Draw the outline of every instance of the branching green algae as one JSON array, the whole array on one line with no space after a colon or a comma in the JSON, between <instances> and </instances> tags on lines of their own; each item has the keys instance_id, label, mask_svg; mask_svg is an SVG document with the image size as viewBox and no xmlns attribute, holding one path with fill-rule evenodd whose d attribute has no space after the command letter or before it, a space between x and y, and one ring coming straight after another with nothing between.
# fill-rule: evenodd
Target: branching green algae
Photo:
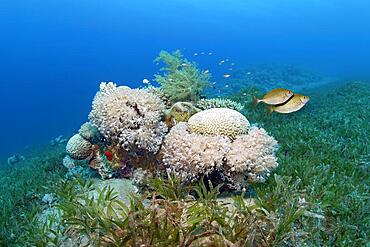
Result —
<instances>
[{"instance_id":1,"label":"branching green algae","mask_svg":"<svg viewBox=\"0 0 370 247\"><path fill-rule=\"evenodd\" d=\"M161 75L159 74L155 75L155 80L160 84L160 88L172 103L175 103L180 101L195 102L201 98L204 88L210 85L210 74L200 70L195 62L191 62L183 58L183 56L179 50L176 51L172 53L165 51L161 51L159 55L155 60L155 62L163 62L165 66L161 69L164 73Z\"/></svg>"}]
</instances>

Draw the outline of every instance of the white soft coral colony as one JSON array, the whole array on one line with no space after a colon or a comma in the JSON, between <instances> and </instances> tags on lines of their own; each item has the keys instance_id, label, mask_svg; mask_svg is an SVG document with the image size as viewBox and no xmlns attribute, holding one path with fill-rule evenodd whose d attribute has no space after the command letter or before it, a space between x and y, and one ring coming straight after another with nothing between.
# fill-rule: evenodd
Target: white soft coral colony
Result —
<instances>
[{"instance_id":1,"label":"white soft coral colony","mask_svg":"<svg viewBox=\"0 0 370 247\"><path fill-rule=\"evenodd\" d=\"M216 171L218 174L230 187L238 189L250 182L263 182L266 176L269 176L271 169L276 168L278 164L276 160L275 153L277 146L277 142L273 137L269 136L264 129L256 127L249 127L249 123L243 115L231 109L219 108L208 110L195 114L189 121L189 123L181 123L172 128L170 132L165 138L163 148L163 162L168 169L179 177L184 181L193 181L204 175L209 175Z\"/></svg>"},{"instance_id":2,"label":"white soft coral colony","mask_svg":"<svg viewBox=\"0 0 370 247\"><path fill-rule=\"evenodd\" d=\"M181 122L176 125L167 133L168 129L163 120L165 105L159 97L145 89L131 89L127 87L118 87L112 82L106 83L102 82L100 86L100 90L95 96L89 117L92 124L97 127L99 131L104 137L108 145L119 146L129 152L143 150L153 155L150 160L154 158L160 165L155 167L162 172L164 168L173 173L185 183L194 182L204 175L216 178L216 183L225 183L231 188L240 189L252 182L262 182L278 164L276 160L275 152L278 142L262 128L251 126L245 116L237 111L226 108L214 108L196 113L187 122Z\"/></svg>"},{"instance_id":3,"label":"white soft coral colony","mask_svg":"<svg viewBox=\"0 0 370 247\"><path fill-rule=\"evenodd\" d=\"M90 122L97 127L100 132L110 144L119 144L126 150L144 150L149 152L156 153L159 149L163 138L167 131L165 123L161 121L165 108L161 100L155 95L150 93L143 89L133 89L123 86L117 87L117 85L111 82L107 83L103 82L100 85L100 90L95 97L92 106L92 110L89 115Z\"/></svg>"}]
</instances>

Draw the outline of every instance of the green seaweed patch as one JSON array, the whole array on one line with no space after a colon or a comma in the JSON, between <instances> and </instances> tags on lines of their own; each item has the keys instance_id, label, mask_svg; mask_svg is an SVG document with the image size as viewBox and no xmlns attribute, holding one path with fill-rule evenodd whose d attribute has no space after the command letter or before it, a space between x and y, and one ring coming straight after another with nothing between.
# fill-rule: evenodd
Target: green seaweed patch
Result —
<instances>
[{"instance_id":1,"label":"green seaweed patch","mask_svg":"<svg viewBox=\"0 0 370 247\"><path fill-rule=\"evenodd\" d=\"M310 234L309 246L364 246L369 242L368 235L370 218L369 213L370 198L368 192L368 185L370 180L369 165L369 152L370 108L370 88L368 83L360 82L350 82L338 87L330 85L313 89L304 93L311 97L310 102L300 111L290 114L267 114L262 106L254 108L252 104L246 104L244 113L251 122L256 122L263 127L278 140L281 146L277 153L279 166L275 172L300 181L298 188L305 194L304 201L315 209L301 223L300 229ZM268 194L276 190L276 183L270 182L256 186L260 194ZM272 199L270 209L279 208L282 202ZM287 194L282 191L274 193L281 194ZM243 91L252 90L247 88Z\"/></svg>"},{"instance_id":2,"label":"green seaweed patch","mask_svg":"<svg viewBox=\"0 0 370 247\"><path fill-rule=\"evenodd\" d=\"M37 242L41 239L43 243L47 241L47 236L43 235L45 231L41 228L48 229L47 224L40 226L38 216L46 206L42 203L42 199L45 194L55 192L55 188L60 188L56 186L66 172L66 168L62 164L62 160L65 154L65 148L62 144L57 146L49 146L44 149L38 150L27 155L25 160L15 165L9 166L0 170L0 203L1 207L0 212L0 246L43 246L35 244L35 245L30 244L31 239Z\"/></svg>"},{"instance_id":3,"label":"green seaweed patch","mask_svg":"<svg viewBox=\"0 0 370 247\"><path fill-rule=\"evenodd\" d=\"M245 196L245 192L232 198L220 198L220 186L214 186L209 182L202 180L197 185L188 187L183 185L173 177L152 179L149 183L149 190L141 195L132 193L130 201L126 203L119 199L118 192L108 186L99 190L96 196L91 196L90 192L93 186L91 182L78 179L61 185L60 202L57 206L63 212L58 223L60 227L52 231L55 237L53 243L60 245L74 243L79 245L110 246L202 246L206 243L211 243L215 246L222 246L226 243L230 246L245 246L247 242L252 246L274 246L287 243L297 246L309 235L297 230L307 207L299 206L297 184L288 178L276 176L275 181L278 189L270 194L262 194L257 201ZM269 201L279 201L281 207L277 209L272 206L270 210L265 205L269 206ZM46 231L45 235L52 235ZM289 200L285 200L289 194Z\"/></svg>"}]
</instances>

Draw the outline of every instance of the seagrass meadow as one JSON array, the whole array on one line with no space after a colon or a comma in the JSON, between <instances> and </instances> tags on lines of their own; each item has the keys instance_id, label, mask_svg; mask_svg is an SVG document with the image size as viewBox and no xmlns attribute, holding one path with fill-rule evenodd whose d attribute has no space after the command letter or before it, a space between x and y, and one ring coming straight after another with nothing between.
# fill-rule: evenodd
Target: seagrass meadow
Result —
<instances>
[{"instance_id":1,"label":"seagrass meadow","mask_svg":"<svg viewBox=\"0 0 370 247\"><path fill-rule=\"evenodd\" d=\"M251 105L252 95L262 95L257 89L248 87L226 97L243 105L242 113L252 122L263 128L278 140L277 156L279 165L265 183L252 184L245 190L237 192L225 192L221 185L213 185L206 179L199 179L197 183L185 186L176 178L170 175L148 179L145 186L138 192L134 189L125 191L108 183L98 187L96 175L87 173L83 176L66 175L68 171L61 163L65 154L65 144L49 146L25 154L26 159L13 166L3 165L0 171L0 246L7 246L367 246L369 242L369 180L370 86L368 82L352 81L343 82L310 89L306 93L312 98L305 108L293 114L267 114L261 105L255 108ZM132 188L129 180L121 179L127 188ZM52 195L49 201L44 195Z\"/></svg>"}]
</instances>

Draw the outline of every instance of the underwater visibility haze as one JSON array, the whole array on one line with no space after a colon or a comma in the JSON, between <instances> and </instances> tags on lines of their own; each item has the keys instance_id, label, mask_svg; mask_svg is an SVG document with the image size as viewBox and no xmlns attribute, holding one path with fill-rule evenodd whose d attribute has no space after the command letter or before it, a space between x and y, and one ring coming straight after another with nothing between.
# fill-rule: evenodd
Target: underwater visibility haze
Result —
<instances>
[{"instance_id":1,"label":"underwater visibility haze","mask_svg":"<svg viewBox=\"0 0 370 247\"><path fill-rule=\"evenodd\" d=\"M139 1L117 0L105 1L89 0L71 1L14 0L0 2L1 55L0 109L2 113L0 146L0 246L368 246L369 225L370 41L370 1L319 0L307 1L207 0Z\"/></svg>"}]
</instances>

